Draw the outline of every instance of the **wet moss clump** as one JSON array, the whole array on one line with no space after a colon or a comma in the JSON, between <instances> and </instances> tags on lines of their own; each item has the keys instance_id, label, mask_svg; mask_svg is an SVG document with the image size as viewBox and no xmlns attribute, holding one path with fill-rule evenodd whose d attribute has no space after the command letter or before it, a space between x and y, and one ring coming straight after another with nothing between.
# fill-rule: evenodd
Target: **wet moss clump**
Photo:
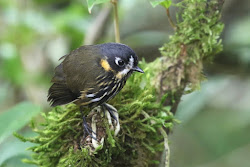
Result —
<instances>
[{"instance_id":1,"label":"wet moss clump","mask_svg":"<svg viewBox=\"0 0 250 167\"><path fill-rule=\"evenodd\" d=\"M33 151L32 160L24 160L24 162L38 165L44 167L59 166L61 167L76 166L82 167L93 166L148 166L149 164L158 163L155 155L163 150L163 137L158 130L159 127L172 128L173 116L169 111L170 107L164 106L163 103L168 95L159 100L155 95L157 91L153 84L152 79L157 73L154 63L148 64L144 61L139 64L144 70L146 74L136 74L132 75L123 89L110 103L118 110L121 129L117 136L113 136L115 131L111 130L106 118L99 113L100 117L97 126L103 130L102 137L104 133L104 143L100 148L94 149L83 141L83 136L82 121L79 107L73 104L55 108L47 114L43 114L45 121L39 129L33 125L33 129L38 135L33 138L25 138L16 134L21 140L36 143L36 146L29 148L29 150Z\"/></svg>"}]
</instances>

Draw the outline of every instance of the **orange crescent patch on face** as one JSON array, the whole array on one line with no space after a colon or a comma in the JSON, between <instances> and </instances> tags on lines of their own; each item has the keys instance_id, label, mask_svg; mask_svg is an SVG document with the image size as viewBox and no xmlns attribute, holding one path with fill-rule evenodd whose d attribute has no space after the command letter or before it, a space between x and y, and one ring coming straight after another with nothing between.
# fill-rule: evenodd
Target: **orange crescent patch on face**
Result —
<instances>
[{"instance_id":1,"label":"orange crescent patch on face","mask_svg":"<svg viewBox=\"0 0 250 167\"><path fill-rule=\"evenodd\" d=\"M103 67L105 71L109 71L112 70L107 60L103 59L101 59L100 63L102 67Z\"/></svg>"}]
</instances>

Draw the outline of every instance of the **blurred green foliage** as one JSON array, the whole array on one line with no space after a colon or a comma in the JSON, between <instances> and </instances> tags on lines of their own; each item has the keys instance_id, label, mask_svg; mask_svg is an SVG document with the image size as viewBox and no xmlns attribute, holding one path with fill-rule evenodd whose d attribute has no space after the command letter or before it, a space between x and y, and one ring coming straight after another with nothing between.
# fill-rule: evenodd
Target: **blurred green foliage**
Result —
<instances>
[{"instance_id":1,"label":"blurred green foliage","mask_svg":"<svg viewBox=\"0 0 250 167\"><path fill-rule=\"evenodd\" d=\"M239 59L241 66L242 64L245 68L249 68L250 62L250 38L250 33L245 33L249 31L250 25L250 16L246 16L239 20L230 28L226 34L225 41L225 46L226 52L227 52L238 57L236 58Z\"/></svg>"},{"instance_id":2,"label":"blurred green foliage","mask_svg":"<svg viewBox=\"0 0 250 167\"><path fill-rule=\"evenodd\" d=\"M174 133L170 138L173 147L172 152L172 166L200 167L232 167L239 165L243 167L247 167L249 163L248 156L250 152L249 146L250 136L248 132L250 125L249 118L250 120L250 104L247 102L250 96L250 79L245 79L244 82L239 81L237 77L227 76L222 77L218 76L216 77L210 77L208 82L204 83L201 88L201 91L190 94L183 97L183 103L180 104L176 117L183 122L177 129L174 129ZM235 86L238 85L236 89L230 91L226 90ZM188 150L192 150L192 156L187 156Z\"/></svg>"},{"instance_id":3,"label":"blurred green foliage","mask_svg":"<svg viewBox=\"0 0 250 167\"><path fill-rule=\"evenodd\" d=\"M80 1L42 1L38 0L34 1L12 1L0 1L0 20L1 24L0 31L0 117L0 167L23 166L28 166L20 162L21 159L30 157L30 152L25 149L34 145L30 143L23 143L11 136L13 132L17 131L26 137L35 135L30 130L24 129L33 117L37 116L41 111L41 107L47 108L46 101L46 94L49 83L50 76L53 74L51 64L53 67L54 59L53 51L57 43L58 39L67 39L67 47L64 54L71 50L76 48L83 43L84 35L91 16ZM25 102L17 103L26 100L32 102ZM32 103L39 103L40 107ZM46 73L49 69L50 74ZM64 55L59 55L57 58Z\"/></svg>"},{"instance_id":4,"label":"blurred green foliage","mask_svg":"<svg viewBox=\"0 0 250 167\"><path fill-rule=\"evenodd\" d=\"M40 107L29 102L23 102L19 104L18 104L14 107L4 112L0 113L0 148L1 152L0 157L0 165L1 167L8 166L15 166L16 164L20 164L20 159L25 157L29 157L29 153L25 151L26 148L33 145L34 144L28 143L22 143L12 136L11 136L13 132L17 131L25 127L30 121L30 120L40 112L41 112L41 108ZM28 131L28 133L22 134L26 136L30 136L34 132Z\"/></svg>"},{"instance_id":5,"label":"blurred green foliage","mask_svg":"<svg viewBox=\"0 0 250 167\"><path fill-rule=\"evenodd\" d=\"M89 13L91 13L92 8L96 5L98 4L107 3L105 2L110 2L110 0L87 0L88 8Z\"/></svg>"},{"instance_id":6,"label":"blurred green foliage","mask_svg":"<svg viewBox=\"0 0 250 167\"><path fill-rule=\"evenodd\" d=\"M0 143L2 142L15 131L19 130L23 127L28 123L29 123L32 117L39 113L41 109L37 106L31 103L27 102L22 102L14 107L0 114Z\"/></svg>"},{"instance_id":7,"label":"blurred green foliage","mask_svg":"<svg viewBox=\"0 0 250 167\"><path fill-rule=\"evenodd\" d=\"M171 0L150 0L151 5L154 7L155 7L159 5L164 6L162 7L169 8L171 6L172 2Z\"/></svg>"},{"instance_id":8,"label":"blurred green foliage","mask_svg":"<svg viewBox=\"0 0 250 167\"><path fill-rule=\"evenodd\" d=\"M25 83L23 81L25 75L24 74L24 69L22 65L20 57L17 52L13 46L9 44L6 44L1 46L1 51L6 57L3 58L1 63L1 67L0 76L1 77L7 80L17 86L20 86Z\"/></svg>"}]
</instances>

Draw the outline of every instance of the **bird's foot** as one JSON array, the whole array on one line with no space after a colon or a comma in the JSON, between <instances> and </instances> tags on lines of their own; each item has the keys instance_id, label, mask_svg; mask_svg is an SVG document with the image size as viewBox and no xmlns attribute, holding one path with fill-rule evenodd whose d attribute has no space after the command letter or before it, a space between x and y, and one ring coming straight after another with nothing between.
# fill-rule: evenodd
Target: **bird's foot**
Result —
<instances>
[{"instance_id":1,"label":"bird's foot","mask_svg":"<svg viewBox=\"0 0 250 167\"><path fill-rule=\"evenodd\" d=\"M83 115L83 121L84 135L85 139L88 135L89 136L94 139L97 140L96 136L96 132L92 130L92 128L88 125L85 117Z\"/></svg>"},{"instance_id":2,"label":"bird's foot","mask_svg":"<svg viewBox=\"0 0 250 167\"><path fill-rule=\"evenodd\" d=\"M116 136L119 132L120 131L119 116L117 110L111 105L105 103L92 109L88 115L88 118L91 118L91 124L88 124L86 120L86 118L83 113L83 107L80 107L80 109L82 116L83 121L82 123L84 135L82 141L82 142L86 143L83 145L90 145L95 149L103 145L104 141L105 133L101 133L106 130L105 129L100 123L104 121L102 121L101 111L104 111L104 115L108 120L109 125L111 130L114 130L114 135ZM97 137L98 134L98 139Z\"/></svg>"},{"instance_id":3,"label":"bird's foot","mask_svg":"<svg viewBox=\"0 0 250 167\"><path fill-rule=\"evenodd\" d=\"M102 106L104 110L104 111L108 111L112 118L117 122L118 122L117 116L116 115L118 114L114 114L118 112L117 111L113 106L106 103L105 103L103 104L102 105Z\"/></svg>"},{"instance_id":4,"label":"bird's foot","mask_svg":"<svg viewBox=\"0 0 250 167\"><path fill-rule=\"evenodd\" d=\"M82 124L84 131L83 130L84 138L85 138L89 136L93 139L96 140L97 140L96 136L96 132L92 130L92 129L87 123L86 118L83 113L83 109L81 106L80 109L82 115L83 123Z\"/></svg>"},{"instance_id":5,"label":"bird's foot","mask_svg":"<svg viewBox=\"0 0 250 167\"><path fill-rule=\"evenodd\" d=\"M108 120L108 122L111 127L112 130L113 128L115 132L115 136L119 133L120 129L119 116L117 111L113 106L106 103L102 104L102 106L104 111L108 111L109 112L105 112L105 114ZM112 117L114 120L114 126L111 119Z\"/></svg>"}]
</instances>

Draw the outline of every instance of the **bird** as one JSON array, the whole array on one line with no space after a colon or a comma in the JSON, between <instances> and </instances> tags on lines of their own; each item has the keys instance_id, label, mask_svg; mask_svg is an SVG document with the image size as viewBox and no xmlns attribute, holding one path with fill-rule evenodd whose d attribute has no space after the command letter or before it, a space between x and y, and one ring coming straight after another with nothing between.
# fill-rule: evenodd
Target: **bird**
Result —
<instances>
[{"instance_id":1,"label":"bird","mask_svg":"<svg viewBox=\"0 0 250 167\"><path fill-rule=\"evenodd\" d=\"M63 61L54 69L54 75L51 80L52 84L48 92L48 101L52 107L60 105L64 105L69 103L73 103L79 106L82 114L84 132L96 139L95 137L91 135L92 130L87 124L85 116L82 111L84 107L95 108L93 107L101 106L108 111L115 120L118 121L113 112L115 112L112 107L106 103L116 95L124 86L127 80L133 72L145 73L142 69L138 67L138 58L135 52L127 45L119 43L102 43L104 44L90 45L85 45L78 48L66 55L60 58Z\"/></svg>"}]
</instances>

